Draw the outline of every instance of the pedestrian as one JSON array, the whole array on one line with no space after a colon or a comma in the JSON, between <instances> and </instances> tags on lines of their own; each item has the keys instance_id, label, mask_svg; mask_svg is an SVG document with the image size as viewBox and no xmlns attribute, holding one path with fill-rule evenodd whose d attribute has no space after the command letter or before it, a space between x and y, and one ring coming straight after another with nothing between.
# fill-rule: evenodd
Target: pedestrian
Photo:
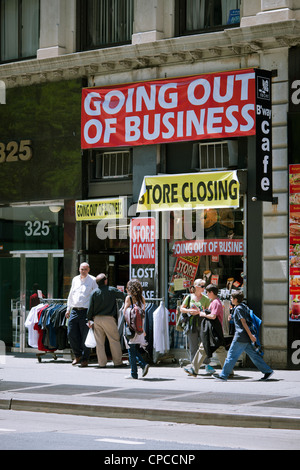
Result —
<instances>
[{"instance_id":1,"label":"pedestrian","mask_svg":"<svg viewBox=\"0 0 300 470\"><path fill-rule=\"evenodd\" d=\"M250 332L251 321L250 310L248 306L243 303L244 296L242 291L236 291L231 294L231 302L235 308L234 310L233 317L235 328L235 334L226 358L224 365L220 374L214 374L214 378L224 381L226 381L240 355L245 351L255 366L264 374L261 380L266 380L270 378L274 372L265 362L260 354L256 349L255 345L256 341L256 337Z\"/></svg>"},{"instance_id":2,"label":"pedestrian","mask_svg":"<svg viewBox=\"0 0 300 470\"><path fill-rule=\"evenodd\" d=\"M223 306L218 296L218 287L210 283L206 288L206 292L208 297L211 302L209 308L199 313L200 317L205 318L210 321L216 322L215 321L219 322L218 326L222 334L219 335L217 339L218 343L223 343L217 347L215 351L220 362L222 367L223 367L225 361L227 356L227 352L224 346L224 340L222 328L223 320ZM196 377L198 373L199 369L203 363L209 361L204 345L203 341L201 341L198 349L190 365L184 367L184 371L189 374L188 375ZM207 362L205 368L207 373L211 375L217 371L213 368Z\"/></svg>"},{"instance_id":3,"label":"pedestrian","mask_svg":"<svg viewBox=\"0 0 300 470\"><path fill-rule=\"evenodd\" d=\"M128 294L125 300L124 311L125 312L127 308L131 308L132 306L136 305L145 313L145 306L146 308L145 299L143 296L142 285L138 280L133 279L133 280L128 281L126 289ZM138 375L137 364L138 362L142 370L142 377L145 377L148 372L149 368L149 364L145 361L138 349L139 345L137 344L133 344L127 339L128 346L128 350L129 360L131 368L131 375L126 378L138 379ZM141 335L145 335L145 333L141 333Z\"/></svg>"},{"instance_id":4,"label":"pedestrian","mask_svg":"<svg viewBox=\"0 0 300 470\"><path fill-rule=\"evenodd\" d=\"M80 274L73 278L67 302L66 317L69 319L67 332L70 345L75 357L71 365L81 364L81 367L87 367L90 354L90 348L87 348L84 343L88 332L87 319L87 311L91 294L95 288L97 288L95 277L89 274L90 270L89 264L85 262L80 264L79 271Z\"/></svg>"},{"instance_id":5,"label":"pedestrian","mask_svg":"<svg viewBox=\"0 0 300 470\"><path fill-rule=\"evenodd\" d=\"M117 324L117 299L125 299L125 294L116 288L108 285L108 281L107 276L103 273L96 276L97 289L92 293L87 314L89 328L93 327L96 343L96 350L99 367L105 368L108 360L105 348L105 342L107 337L113 362L115 367L120 367L124 365L122 361L122 351L120 341L120 337Z\"/></svg>"},{"instance_id":6,"label":"pedestrian","mask_svg":"<svg viewBox=\"0 0 300 470\"><path fill-rule=\"evenodd\" d=\"M209 308L210 301L206 295L204 295L205 285L205 281L202 279L196 279L194 282L194 291L185 298L183 303L180 308L181 313L187 314L188 318L186 323L186 327L184 331L188 339L189 357L191 363L197 351L199 346L200 332L200 318L199 314L201 310Z\"/></svg>"}]
</instances>

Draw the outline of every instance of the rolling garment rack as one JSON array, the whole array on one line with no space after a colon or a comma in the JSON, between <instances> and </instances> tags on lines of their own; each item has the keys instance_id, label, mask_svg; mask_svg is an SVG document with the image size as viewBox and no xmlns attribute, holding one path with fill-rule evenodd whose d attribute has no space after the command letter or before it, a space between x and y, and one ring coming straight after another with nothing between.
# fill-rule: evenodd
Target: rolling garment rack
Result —
<instances>
[{"instance_id":1,"label":"rolling garment rack","mask_svg":"<svg viewBox=\"0 0 300 470\"><path fill-rule=\"evenodd\" d=\"M46 356L48 354L52 355L52 359L57 360L58 356L58 354L69 355L72 357L72 351L70 348L62 349L53 349L53 350L45 348L47 350L36 353L36 356L40 364L42 361L42 357ZM55 298L39 298L40 304L49 304L49 308L53 307L56 304L60 304L63 306L67 304L67 299Z\"/></svg>"}]
</instances>

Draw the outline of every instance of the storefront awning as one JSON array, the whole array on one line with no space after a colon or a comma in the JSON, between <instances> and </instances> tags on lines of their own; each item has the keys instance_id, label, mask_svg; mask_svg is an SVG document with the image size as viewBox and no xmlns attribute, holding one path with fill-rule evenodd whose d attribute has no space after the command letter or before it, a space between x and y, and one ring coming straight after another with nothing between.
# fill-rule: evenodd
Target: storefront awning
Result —
<instances>
[{"instance_id":1,"label":"storefront awning","mask_svg":"<svg viewBox=\"0 0 300 470\"><path fill-rule=\"evenodd\" d=\"M215 171L213 172L206 172L186 174L145 176L143 182L140 193L137 210L138 212L155 211L167 211L197 209L222 208L235 208L239 207L239 183L237 175L237 171Z\"/></svg>"}]
</instances>

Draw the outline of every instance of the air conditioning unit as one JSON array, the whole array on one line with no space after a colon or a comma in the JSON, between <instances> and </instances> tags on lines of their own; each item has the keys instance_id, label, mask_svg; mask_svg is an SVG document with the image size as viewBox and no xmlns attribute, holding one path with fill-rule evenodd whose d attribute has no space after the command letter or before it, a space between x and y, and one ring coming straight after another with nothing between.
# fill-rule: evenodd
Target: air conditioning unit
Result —
<instances>
[{"instance_id":1,"label":"air conditioning unit","mask_svg":"<svg viewBox=\"0 0 300 470\"><path fill-rule=\"evenodd\" d=\"M226 140L228 141L223 141L204 143L198 143L193 145L192 168L199 171L220 170L232 168L237 167L238 161L238 140Z\"/></svg>"}]
</instances>

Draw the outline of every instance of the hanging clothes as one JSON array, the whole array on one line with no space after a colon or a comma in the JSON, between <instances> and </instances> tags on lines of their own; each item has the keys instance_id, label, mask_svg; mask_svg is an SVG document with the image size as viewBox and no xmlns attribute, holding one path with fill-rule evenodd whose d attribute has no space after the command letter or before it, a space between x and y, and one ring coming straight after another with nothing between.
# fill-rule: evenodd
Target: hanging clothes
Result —
<instances>
[{"instance_id":1,"label":"hanging clothes","mask_svg":"<svg viewBox=\"0 0 300 470\"><path fill-rule=\"evenodd\" d=\"M38 343L39 333L34 327L34 325L38 323L38 314L39 310L43 309L45 306L44 304L38 304L38 305L31 308L25 322L25 326L28 330L28 343L30 347L34 348L38 348Z\"/></svg>"},{"instance_id":2,"label":"hanging clothes","mask_svg":"<svg viewBox=\"0 0 300 470\"><path fill-rule=\"evenodd\" d=\"M157 305L154 303L146 303L145 316L144 326L144 330L146 334L145 338L148 344L147 349L148 353L151 358L153 357L153 315L156 309L157 309Z\"/></svg>"},{"instance_id":3,"label":"hanging clothes","mask_svg":"<svg viewBox=\"0 0 300 470\"><path fill-rule=\"evenodd\" d=\"M162 301L159 306L154 312L153 315L153 359L154 363L157 362L159 355L164 354L168 352L170 347L169 338L169 312Z\"/></svg>"},{"instance_id":4,"label":"hanging clothes","mask_svg":"<svg viewBox=\"0 0 300 470\"><path fill-rule=\"evenodd\" d=\"M62 350L68 348L69 344L67 334L67 320L65 316L67 307L66 303L62 304L61 302L51 302L47 304L40 303L40 304L31 308L25 322L25 326L28 330L28 342L29 346L45 352L47 351L52 352L57 349Z\"/></svg>"}]
</instances>

